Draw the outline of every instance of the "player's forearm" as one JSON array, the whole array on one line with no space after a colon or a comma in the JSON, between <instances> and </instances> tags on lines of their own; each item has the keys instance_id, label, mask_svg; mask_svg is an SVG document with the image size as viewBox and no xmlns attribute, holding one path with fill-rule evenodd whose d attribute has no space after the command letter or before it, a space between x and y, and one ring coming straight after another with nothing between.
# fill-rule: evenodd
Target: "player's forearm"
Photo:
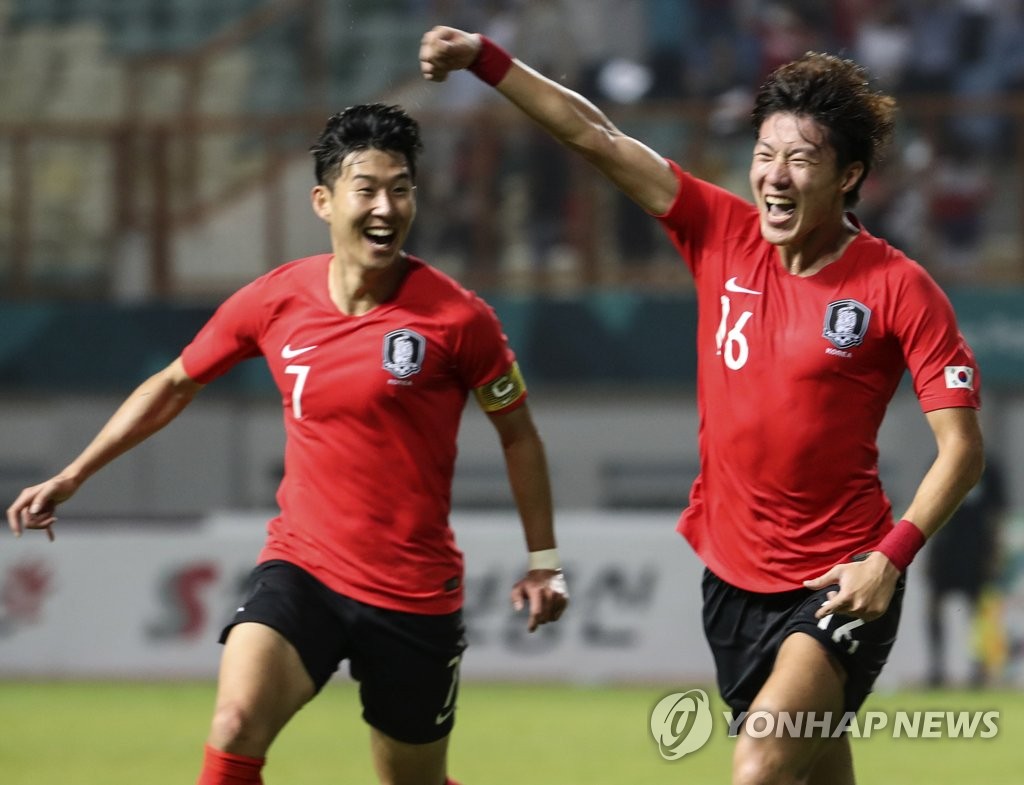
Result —
<instances>
[{"instance_id":1,"label":"player's forearm","mask_svg":"<svg viewBox=\"0 0 1024 785\"><path fill-rule=\"evenodd\" d=\"M580 155L626 195L651 214L662 214L672 205L678 186L676 177L662 156L641 142L622 133L601 110L583 96L544 76L518 61L513 61L513 65L497 86L498 90L528 116L568 149Z\"/></svg>"},{"instance_id":2,"label":"player's forearm","mask_svg":"<svg viewBox=\"0 0 1024 785\"><path fill-rule=\"evenodd\" d=\"M427 32L422 39L420 51L421 71L426 79L443 82L452 71L468 69L484 82L494 87L513 104L557 140L584 157L628 196L652 214L662 214L671 204L677 189L676 176L662 157L642 143L622 133L601 110L583 96L534 70L485 37L441 25Z\"/></svg>"},{"instance_id":3,"label":"player's forearm","mask_svg":"<svg viewBox=\"0 0 1024 785\"><path fill-rule=\"evenodd\" d=\"M504 446L505 459L510 485L521 521L528 551L537 551L555 548L556 544L554 529L552 493L544 448L539 436L519 439Z\"/></svg>"},{"instance_id":4,"label":"player's forearm","mask_svg":"<svg viewBox=\"0 0 1024 785\"><path fill-rule=\"evenodd\" d=\"M165 370L147 379L125 400L92 441L60 474L80 484L103 467L165 426L191 402L201 385L177 377Z\"/></svg>"},{"instance_id":5,"label":"player's forearm","mask_svg":"<svg viewBox=\"0 0 1024 785\"><path fill-rule=\"evenodd\" d=\"M536 71L520 61L516 60L506 76L497 86L498 91L552 136L567 146L587 155L600 148L602 141L619 132L604 113L586 98Z\"/></svg>"},{"instance_id":6,"label":"player's forearm","mask_svg":"<svg viewBox=\"0 0 1024 785\"><path fill-rule=\"evenodd\" d=\"M903 517L916 525L927 538L933 535L950 517L979 479L984 467L984 454L980 433L966 430L940 438L937 456L919 486L911 503Z\"/></svg>"}]
</instances>

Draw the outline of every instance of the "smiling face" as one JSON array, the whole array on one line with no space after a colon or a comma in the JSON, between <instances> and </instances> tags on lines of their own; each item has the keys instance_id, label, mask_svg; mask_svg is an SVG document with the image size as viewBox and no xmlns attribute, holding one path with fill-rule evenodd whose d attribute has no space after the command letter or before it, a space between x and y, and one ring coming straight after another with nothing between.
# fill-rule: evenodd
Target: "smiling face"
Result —
<instances>
[{"instance_id":1,"label":"smiling face","mask_svg":"<svg viewBox=\"0 0 1024 785\"><path fill-rule=\"evenodd\" d=\"M829 144L825 129L812 119L785 112L768 115L761 125L755 145L750 171L751 188L759 211L761 232L766 241L798 252L805 245L812 247L840 234L842 230L844 194L855 186L863 169L863 164L855 162L840 170L837 165L835 149Z\"/></svg>"},{"instance_id":2,"label":"smiling face","mask_svg":"<svg viewBox=\"0 0 1024 785\"><path fill-rule=\"evenodd\" d=\"M406 157L401 153L368 148L353 151L344 158L332 187L317 185L312 190L312 202L315 213L329 224L332 247L335 257L343 267L355 267L367 271L388 269L399 257L416 213L414 185Z\"/></svg>"}]
</instances>

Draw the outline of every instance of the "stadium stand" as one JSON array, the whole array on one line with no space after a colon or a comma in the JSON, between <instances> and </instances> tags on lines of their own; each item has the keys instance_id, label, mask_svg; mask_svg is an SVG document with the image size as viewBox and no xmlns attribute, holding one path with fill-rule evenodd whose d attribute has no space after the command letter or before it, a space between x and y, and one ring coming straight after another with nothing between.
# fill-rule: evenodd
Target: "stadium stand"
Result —
<instances>
[{"instance_id":1,"label":"stadium stand","mask_svg":"<svg viewBox=\"0 0 1024 785\"><path fill-rule=\"evenodd\" d=\"M249 201L246 218L263 212L261 247L248 255L259 269L307 251L293 242L302 207L280 198L305 162L304 148L326 112L364 100L397 100L416 107L431 147L420 199L435 221L415 234L416 251L480 288L573 292L606 285L648 291L688 286L658 228L631 206L572 169L554 177L551 161L526 135L489 92L466 78L432 90L417 77L414 55L422 29L442 20L489 31L532 62L551 59L545 31L562 30L555 71L568 83L590 92L626 130L733 190L746 192L747 131L744 120L750 87L778 49L786 2L630 3L397 0L4 0L0 5L0 275L11 296L107 297L128 293L144 299L216 299L251 275L252 265L197 276L198 262L182 258L196 233L228 234L227 198ZM945 7L943 48L968 58L937 99L926 52L910 45L935 21L890 11L852 15L848 1L820 6L800 24L808 42L861 57L876 67L904 104L901 138L875 180L880 199L863 207L868 227L907 241L906 249L951 285L1021 281L1020 103L1014 100L1024 82L1024 60L1011 45L1024 23L1019 3L989 4L984 12L958 3ZM949 233L965 222L945 220L934 194L950 147L947 130L986 142L977 148L980 190L973 227L949 241ZM607 92L609 57L632 73L654 70L654 88ZM917 6L907 1L885 5L897 10ZM566 24L587 10L587 24ZM1012 198L986 198L996 190Z\"/></svg>"}]
</instances>

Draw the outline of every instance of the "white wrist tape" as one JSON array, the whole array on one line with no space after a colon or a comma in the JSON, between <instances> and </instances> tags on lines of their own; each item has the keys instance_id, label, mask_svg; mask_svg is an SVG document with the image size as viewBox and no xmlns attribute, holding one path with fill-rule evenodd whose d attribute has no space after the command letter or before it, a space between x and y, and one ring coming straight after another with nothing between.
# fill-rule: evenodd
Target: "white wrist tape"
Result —
<instances>
[{"instance_id":1,"label":"white wrist tape","mask_svg":"<svg viewBox=\"0 0 1024 785\"><path fill-rule=\"evenodd\" d=\"M557 548L545 549L547 550L533 551L529 552L528 570L559 570L561 566Z\"/></svg>"}]
</instances>

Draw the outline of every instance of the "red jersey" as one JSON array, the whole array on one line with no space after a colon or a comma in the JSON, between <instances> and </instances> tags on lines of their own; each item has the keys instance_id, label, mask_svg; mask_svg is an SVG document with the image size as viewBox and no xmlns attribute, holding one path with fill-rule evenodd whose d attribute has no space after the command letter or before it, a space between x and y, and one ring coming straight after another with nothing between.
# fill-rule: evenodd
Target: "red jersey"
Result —
<instances>
[{"instance_id":1,"label":"red jersey","mask_svg":"<svg viewBox=\"0 0 1024 785\"><path fill-rule=\"evenodd\" d=\"M777 249L762 238L755 205L689 175L671 162L680 184L674 203L660 221L693 274L699 305L697 339L700 472L678 527L707 566L724 581L753 592L776 592L794 589L852 555L875 547L892 526L892 510L879 480L877 434L888 404L908 369L922 410L979 406L979 378L974 357L958 330L952 307L941 289L917 263L862 228L841 257L810 277L791 276L781 265Z\"/></svg>"},{"instance_id":2,"label":"red jersey","mask_svg":"<svg viewBox=\"0 0 1024 785\"><path fill-rule=\"evenodd\" d=\"M253 281L226 300L181 355L186 372L198 382L209 382L242 360L263 354L282 397L286 440L284 477L276 494L281 513L271 521L259 562L280 558L302 567L335 591L379 607L425 614L450 613L461 607L463 562L448 521L458 428L469 391L475 389L486 411L510 411L525 400L525 389L497 317L486 303L434 268L410 256L408 272L393 297L362 316L344 315L328 294L328 254L290 262Z\"/></svg>"}]
</instances>

